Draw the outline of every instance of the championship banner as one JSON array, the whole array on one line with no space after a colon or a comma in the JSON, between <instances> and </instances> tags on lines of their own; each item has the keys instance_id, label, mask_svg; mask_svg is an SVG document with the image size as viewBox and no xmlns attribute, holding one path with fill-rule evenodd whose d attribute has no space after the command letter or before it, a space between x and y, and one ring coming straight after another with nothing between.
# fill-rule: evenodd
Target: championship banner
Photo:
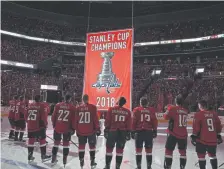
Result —
<instances>
[{"instance_id":1,"label":"championship banner","mask_svg":"<svg viewBox=\"0 0 224 169\"><path fill-rule=\"evenodd\" d=\"M126 108L131 109L132 97L131 90L132 92L132 63L133 33L133 29L126 29L122 30L109 31L105 32L91 33L87 34L86 47L85 66L84 85L83 94L88 94L90 103L96 105L99 110L108 110L108 108L114 106L116 103L118 98L122 96L126 98L127 102L125 106Z\"/></svg>"}]
</instances>

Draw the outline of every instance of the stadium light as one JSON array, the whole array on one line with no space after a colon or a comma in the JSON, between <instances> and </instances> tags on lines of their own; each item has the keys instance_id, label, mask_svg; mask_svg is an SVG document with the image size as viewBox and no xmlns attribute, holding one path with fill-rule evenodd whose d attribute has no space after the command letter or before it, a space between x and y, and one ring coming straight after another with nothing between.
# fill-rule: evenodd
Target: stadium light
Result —
<instances>
[{"instance_id":1,"label":"stadium light","mask_svg":"<svg viewBox=\"0 0 224 169\"><path fill-rule=\"evenodd\" d=\"M152 71L152 75L160 75L162 70L160 69L156 69Z\"/></svg>"},{"instance_id":2,"label":"stadium light","mask_svg":"<svg viewBox=\"0 0 224 169\"><path fill-rule=\"evenodd\" d=\"M203 73L204 72L204 68L196 68L195 74L196 72L196 74Z\"/></svg>"}]
</instances>

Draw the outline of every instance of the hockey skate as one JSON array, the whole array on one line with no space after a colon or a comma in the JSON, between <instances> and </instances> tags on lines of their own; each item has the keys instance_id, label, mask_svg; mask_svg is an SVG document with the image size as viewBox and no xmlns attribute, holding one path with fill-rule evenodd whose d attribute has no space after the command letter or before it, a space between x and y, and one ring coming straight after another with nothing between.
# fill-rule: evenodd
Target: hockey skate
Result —
<instances>
[{"instance_id":1,"label":"hockey skate","mask_svg":"<svg viewBox=\"0 0 224 169\"><path fill-rule=\"evenodd\" d=\"M64 156L63 159L63 163L65 169L65 165L67 164L67 156Z\"/></svg>"},{"instance_id":2,"label":"hockey skate","mask_svg":"<svg viewBox=\"0 0 224 169\"><path fill-rule=\"evenodd\" d=\"M15 133L11 131L10 131L8 139L9 137L10 140L15 138Z\"/></svg>"},{"instance_id":3,"label":"hockey skate","mask_svg":"<svg viewBox=\"0 0 224 169\"><path fill-rule=\"evenodd\" d=\"M41 158L43 163L44 162L45 162L51 159L51 155L43 155Z\"/></svg>"},{"instance_id":4,"label":"hockey skate","mask_svg":"<svg viewBox=\"0 0 224 169\"><path fill-rule=\"evenodd\" d=\"M52 166L56 164L57 164L58 161L56 155L53 155L52 157L52 161L51 159Z\"/></svg>"},{"instance_id":5,"label":"hockey skate","mask_svg":"<svg viewBox=\"0 0 224 169\"><path fill-rule=\"evenodd\" d=\"M136 169L141 169L141 165L137 165Z\"/></svg>"},{"instance_id":6,"label":"hockey skate","mask_svg":"<svg viewBox=\"0 0 224 169\"><path fill-rule=\"evenodd\" d=\"M116 169L120 169L120 164L116 164Z\"/></svg>"},{"instance_id":7,"label":"hockey skate","mask_svg":"<svg viewBox=\"0 0 224 169\"><path fill-rule=\"evenodd\" d=\"M151 163L150 165L147 165L147 169L153 169L151 167Z\"/></svg>"},{"instance_id":8,"label":"hockey skate","mask_svg":"<svg viewBox=\"0 0 224 169\"><path fill-rule=\"evenodd\" d=\"M80 159L80 165L81 169L83 169L84 163L84 158L82 159Z\"/></svg>"},{"instance_id":9,"label":"hockey skate","mask_svg":"<svg viewBox=\"0 0 224 169\"><path fill-rule=\"evenodd\" d=\"M95 161L96 160L91 160L91 169L92 169L96 168L97 164Z\"/></svg>"},{"instance_id":10,"label":"hockey skate","mask_svg":"<svg viewBox=\"0 0 224 169\"><path fill-rule=\"evenodd\" d=\"M32 154L29 154L28 157L28 162L29 164L33 163L33 160L34 162L35 156L34 158Z\"/></svg>"},{"instance_id":11,"label":"hockey skate","mask_svg":"<svg viewBox=\"0 0 224 169\"><path fill-rule=\"evenodd\" d=\"M26 140L20 139L17 141L22 142L26 142Z\"/></svg>"},{"instance_id":12,"label":"hockey skate","mask_svg":"<svg viewBox=\"0 0 224 169\"><path fill-rule=\"evenodd\" d=\"M103 168L106 169L110 169L110 166L107 165Z\"/></svg>"},{"instance_id":13,"label":"hockey skate","mask_svg":"<svg viewBox=\"0 0 224 169\"><path fill-rule=\"evenodd\" d=\"M14 140L14 136L11 135L7 138L10 140Z\"/></svg>"}]
</instances>

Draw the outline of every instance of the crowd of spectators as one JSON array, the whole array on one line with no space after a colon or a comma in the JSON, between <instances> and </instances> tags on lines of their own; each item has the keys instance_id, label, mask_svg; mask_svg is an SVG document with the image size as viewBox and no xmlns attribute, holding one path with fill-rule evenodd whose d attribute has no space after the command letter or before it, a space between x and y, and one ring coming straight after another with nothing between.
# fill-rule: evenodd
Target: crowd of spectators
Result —
<instances>
[{"instance_id":1,"label":"crowd of spectators","mask_svg":"<svg viewBox=\"0 0 224 169\"><path fill-rule=\"evenodd\" d=\"M60 40L75 41L80 40L84 42L86 33L88 27L88 32L102 31L107 30L115 29L119 29L119 24L117 27L91 26L84 25L76 26L68 24L64 22L64 24L55 23L48 20L39 19L21 15L4 11L2 13L2 29L32 36L41 37ZM157 25L147 25L140 27L138 26L135 30L135 41L138 42L169 40L200 37L219 34L223 33L224 27L224 16L212 16L208 18L201 18L193 20L180 22L176 22L164 25L165 24Z\"/></svg>"},{"instance_id":2,"label":"crowd of spectators","mask_svg":"<svg viewBox=\"0 0 224 169\"><path fill-rule=\"evenodd\" d=\"M9 36L3 36L2 38L1 51L2 55L2 59L9 60L11 60L21 62L34 63L36 64L49 58L57 56L58 46L54 44L44 43L34 41L20 39Z\"/></svg>"},{"instance_id":3,"label":"crowd of spectators","mask_svg":"<svg viewBox=\"0 0 224 169\"><path fill-rule=\"evenodd\" d=\"M135 55L153 54L157 57L140 57L134 60L133 69L133 105L136 106L143 90L146 91L142 94L150 99L150 103L156 107L157 111L161 111L165 105L173 102L176 95L182 93L187 93L187 98L190 106L201 98L207 99L212 104L216 105L224 97L224 81L222 76L224 75L224 59L217 56L210 52L210 58L200 57L188 58L180 59L178 54L173 57L163 57L159 54L168 53L203 51L210 48L222 48L224 44L223 39L215 39L209 41L169 45L170 44L142 47L135 47ZM84 58L69 56L63 56L64 53L71 55L75 52L85 52L84 47L70 46L48 43L16 38L8 35L2 35L1 55L2 59L30 63L36 64L42 61L53 57L62 56L62 66L60 76L55 76L54 72L35 71L18 69L11 71L1 73L2 98L8 101L13 94L24 94L28 99L32 99L35 94L40 93L40 84L58 85L64 94L69 93L75 94L76 98L80 100L82 94L84 71ZM204 36L223 33L224 27L223 16L216 17L212 17L188 22L172 23L167 25L144 27L139 28L135 30L135 38L137 42L188 38ZM6 12L2 12L2 29L28 35L59 40L77 41L84 41L85 37L86 31L83 27L74 27L65 24L60 25L53 22L35 18L30 18ZM205 69L206 78L200 79L194 79L195 68L202 65ZM162 71L158 79L152 81L153 76L151 74L154 69L161 69ZM107 28L96 27L92 28L90 27L89 31L108 30Z\"/></svg>"},{"instance_id":4,"label":"crowd of spectators","mask_svg":"<svg viewBox=\"0 0 224 169\"><path fill-rule=\"evenodd\" d=\"M198 100L203 99L208 100L209 104L214 106L217 108L220 104L224 104L222 100L223 100L224 96L224 62L223 57L220 61L219 58L211 57L213 58L208 58L203 60L199 64L194 62L188 61L188 63L179 64L176 60L172 61L170 60L161 62L160 65L155 66L160 68L162 71L159 78L154 81L149 87L145 93L145 96L149 98L152 105L156 107L158 111L162 111L165 105L174 103L174 98L179 94L187 94L186 100L186 104L190 109ZM197 67L201 68L205 68L205 72L202 74L203 78L195 73Z\"/></svg>"},{"instance_id":5,"label":"crowd of spectators","mask_svg":"<svg viewBox=\"0 0 224 169\"><path fill-rule=\"evenodd\" d=\"M200 53L204 51L211 50L219 50L224 48L224 39L222 38L220 39L216 39L207 41L203 41L191 43L183 43L159 45L145 46L140 47L136 47L134 53L137 55L156 55L161 54L159 55L167 54L172 55L170 54L185 53L191 53L196 52Z\"/></svg>"},{"instance_id":6,"label":"crowd of spectators","mask_svg":"<svg viewBox=\"0 0 224 169\"><path fill-rule=\"evenodd\" d=\"M84 52L84 47L77 47L71 46L59 45L51 43L46 43L35 41L17 38L12 36L2 35L1 44L1 49L2 59L7 60L16 61L20 62L36 64L50 58L54 57L58 57L61 55L58 53L65 51L70 53L79 52Z\"/></svg>"},{"instance_id":7,"label":"crowd of spectators","mask_svg":"<svg viewBox=\"0 0 224 169\"><path fill-rule=\"evenodd\" d=\"M27 99L33 99L33 96L35 96L35 94L40 94L40 88L41 84L52 85L60 85L60 82L58 78L52 75L52 73L46 72L33 72L29 70L23 70L17 69L16 71L2 72L1 79L1 88L2 94L1 92L2 98L3 100L7 100L8 101L12 95L25 95Z\"/></svg>"},{"instance_id":8,"label":"crowd of spectators","mask_svg":"<svg viewBox=\"0 0 224 169\"><path fill-rule=\"evenodd\" d=\"M206 78L200 79L195 79L194 76L190 76L188 72L192 69L193 71L196 64L189 61L188 63L180 64L175 61L159 60L162 62L157 65L151 65L143 59L137 60L134 61L133 70L133 105L138 106L138 100L143 89L146 88L146 90L142 96L147 96L149 99L151 104L157 108L157 111L162 111L164 106L168 104L173 104L175 96L179 94L187 93L188 107L194 104L201 98L208 100L210 104L218 106L223 98L224 94L224 77L220 75L219 77L209 76L212 72L222 72L224 76L224 61L217 61L214 57L212 60L208 59L207 62L200 63L201 66L204 66ZM30 99L36 94L40 92L40 84L58 85L65 95L66 93L75 94L76 99L80 101L83 87L84 61L83 59L78 60L73 57L64 57L62 61L63 62L61 76L57 77L51 72L42 72L44 71L33 72L25 70L19 70L11 72L2 72L2 79L1 83L2 87L2 95L3 99L8 98L15 93L24 94ZM149 81L154 77L151 74L154 69L160 67L162 71L158 78L147 86Z\"/></svg>"},{"instance_id":9,"label":"crowd of spectators","mask_svg":"<svg viewBox=\"0 0 224 169\"><path fill-rule=\"evenodd\" d=\"M151 27L147 26L137 29L135 33L136 35L135 40L136 38L138 42L149 41L171 40L180 39L191 38L200 37L218 34L223 33L224 27L223 21L224 17L222 16L212 16L214 17L205 18L197 20L186 21L182 22L176 22L165 25L155 26L157 27Z\"/></svg>"}]
</instances>

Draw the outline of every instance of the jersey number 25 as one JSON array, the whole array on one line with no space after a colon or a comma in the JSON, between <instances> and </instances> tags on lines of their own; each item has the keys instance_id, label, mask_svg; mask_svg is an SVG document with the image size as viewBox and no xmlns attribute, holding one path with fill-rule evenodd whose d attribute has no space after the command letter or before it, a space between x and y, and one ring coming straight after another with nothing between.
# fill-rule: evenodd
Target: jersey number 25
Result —
<instances>
[{"instance_id":1,"label":"jersey number 25","mask_svg":"<svg viewBox=\"0 0 224 169\"><path fill-rule=\"evenodd\" d=\"M28 120L35 121L37 118L37 110L29 110L28 113Z\"/></svg>"}]
</instances>

